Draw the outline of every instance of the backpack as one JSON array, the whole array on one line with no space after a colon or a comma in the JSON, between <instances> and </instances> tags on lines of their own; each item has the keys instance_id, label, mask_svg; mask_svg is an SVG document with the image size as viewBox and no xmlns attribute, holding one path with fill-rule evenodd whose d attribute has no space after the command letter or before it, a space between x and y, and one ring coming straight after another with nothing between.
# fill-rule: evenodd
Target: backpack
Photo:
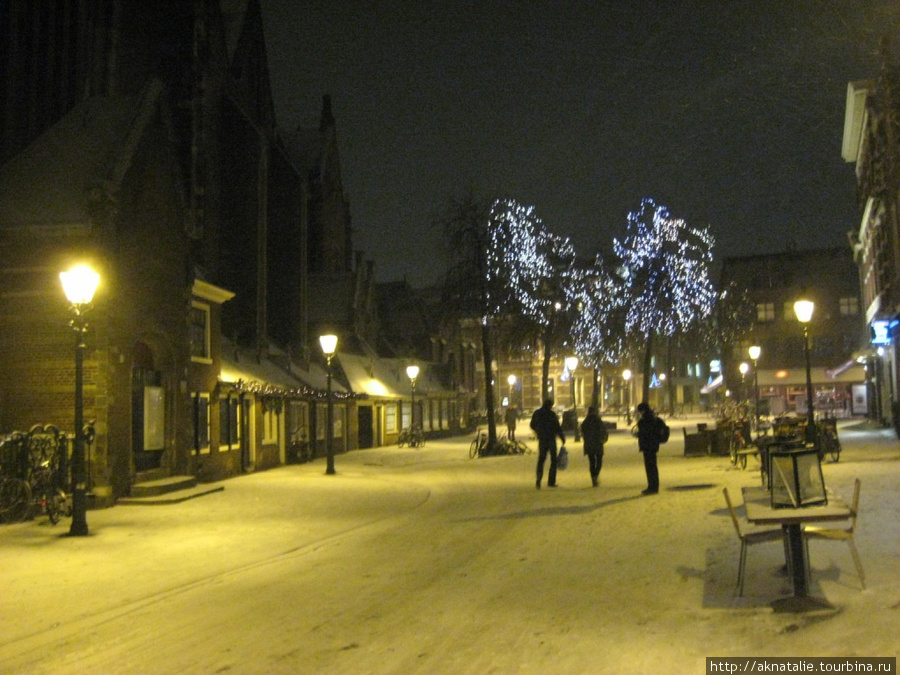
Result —
<instances>
[{"instance_id":1,"label":"backpack","mask_svg":"<svg viewBox=\"0 0 900 675\"><path fill-rule=\"evenodd\" d=\"M669 439L670 435L670 430L668 426L662 418L657 417L657 421L659 442L662 444L666 443Z\"/></svg>"}]
</instances>

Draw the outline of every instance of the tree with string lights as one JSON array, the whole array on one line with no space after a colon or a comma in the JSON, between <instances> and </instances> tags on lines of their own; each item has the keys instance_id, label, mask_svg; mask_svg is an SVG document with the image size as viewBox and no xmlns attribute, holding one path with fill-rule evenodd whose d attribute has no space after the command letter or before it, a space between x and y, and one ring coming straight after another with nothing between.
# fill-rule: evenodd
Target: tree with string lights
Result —
<instances>
[{"instance_id":1,"label":"tree with string lights","mask_svg":"<svg viewBox=\"0 0 900 675\"><path fill-rule=\"evenodd\" d=\"M712 311L716 296L709 272L713 256L714 239L708 229L690 227L684 220L672 217L668 209L646 197L638 210L629 214L624 239L613 239L614 250L621 264L620 273L628 300L625 322L625 330L641 337L644 347L643 370L643 396L645 401L649 395L654 338L658 335L669 337L708 317Z\"/></svg>"},{"instance_id":2,"label":"tree with string lights","mask_svg":"<svg viewBox=\"0 0 900 675\"><path fill-rule=\"evenodd\" d=\"M605 366L619 366L626 352L625 327L626 307L620 287L621 281L609 271L602 257L598 255L593 263L581 276L575 291L575 305L578 309L572 328L575 351L585 365L593 368L592 406L600 408L600 371Z\"/></svg>"},{"instance_id":3,"label":"tree with string lights","mask_svg":"<svg viewBox=\"0 0 900 675\"><path fill-rule=\"evenodd\" d=\"M550 366L551 358L569 345L572 325L577 315L577 296L583 274L577 264L575 250L570 240L553 234L537 215L533 206L525 206L513 199L495 201L492 211L488 267L497 287L503 289L503 296L499 300L506 321L502 339L508 349L542 348L542 400L549 398Z\"/></svg>"}]
</instances>

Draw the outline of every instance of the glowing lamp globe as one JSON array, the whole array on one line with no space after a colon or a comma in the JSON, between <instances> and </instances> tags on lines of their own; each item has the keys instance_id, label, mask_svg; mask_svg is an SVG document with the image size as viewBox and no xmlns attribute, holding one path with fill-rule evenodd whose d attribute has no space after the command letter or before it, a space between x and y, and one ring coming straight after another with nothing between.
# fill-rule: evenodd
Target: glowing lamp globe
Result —
<instances>
[{"instance_id":1,"label":"glowing lamp globe","mask_svg":"<svg viewBox=\"0 0 900 675\"><path fill-rule=\"evenodd\" d=\"M82 305L89 304L92 300L100 280L100 275L86 265L78 265L65 272L61 272L60 277L64 292L70 303L74 305Z\"/></svg>"}]
</instances>

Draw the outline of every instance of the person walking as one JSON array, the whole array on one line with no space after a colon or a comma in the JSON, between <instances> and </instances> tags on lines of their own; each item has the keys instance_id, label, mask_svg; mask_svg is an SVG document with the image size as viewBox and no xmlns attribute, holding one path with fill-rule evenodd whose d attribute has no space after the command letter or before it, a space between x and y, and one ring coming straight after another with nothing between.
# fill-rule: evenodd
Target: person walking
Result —
<instances>
[{"instance_id":1,"label":"person walking","mask_svg":"<svg viewBox=\"0 0 900 675\"><path fill-rule=\"evenodd\" d=\"M553 403L552 399L546 399L541 407L534 412L530 424L530 428L535 431L538 440L539 450L536 472L536 488L540 489L543 476L544 466L548 453L550 457L550 465L548 475L548 487L556 487L557 459L557 453L556 438L558 437L564 446L566 439L558 418L553 409Z\"/></svg>"},{"instance_id":2,"label":"person walking","mask_svg":"<svg viewBox=\"0 0 900 675\"><path fill-rule=\"evenodd\" d=\"M515 440L516 426L517 428L518 413L515 406L509 405L505 414L505 420L509 440Z\"/></svg>"},{"instance_id":3,"label":"person walking","mask_svg":"<svg viewBox=\"0 0 900 675\"><path fill-rule=\"evenodd\" d=\"M589 461L589 469L593 487L598 487L604 451L604 445L608 439L608 431L596 408L592 406L588 408L587 414L580 426L583 443L583 450Z\"/></svg>"},{"instance_id":4,"label":"person walking","mask_svg":"<svg viewBox=\"0 0 900 675\"><path fill-rule=\"evenodd\" d=\"M646 402L641 402L637 407L637 411L640 416L637 423L637 434L639 450L643 455L646 476L648 485L646 489L642 491L643 496L657 494L659 490L659 481L657 457L661 441L658 418L655 413Z\"/></svg>"}]
</instances>

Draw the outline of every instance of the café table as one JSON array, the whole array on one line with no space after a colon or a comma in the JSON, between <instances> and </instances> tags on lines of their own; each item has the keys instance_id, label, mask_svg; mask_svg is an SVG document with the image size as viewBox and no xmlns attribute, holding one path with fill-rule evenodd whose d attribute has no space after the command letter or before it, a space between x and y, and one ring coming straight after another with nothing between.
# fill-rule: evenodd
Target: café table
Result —
<instances>
[{"instance_id":1,"label":"caf\u00e9 table","mask_svg":"<svg viewBox=\"0 0 900 675\"><path fill-rule=\"evenodd\" d=\"M806 506L797 508L772 506L770 493L767 489L758 487L743 487L742 494L748 522L759 525L781 525L787 540L789 556L788 569L792 579L793 593L791 597L781 599L772 604L777 611L798 612L832 608L825 599L814 598L809 595L809 575L802 529L803 523L849 520L851 514L849 506L839 497L829 493L828 504Z\"/></svg>"}]
</instances>

